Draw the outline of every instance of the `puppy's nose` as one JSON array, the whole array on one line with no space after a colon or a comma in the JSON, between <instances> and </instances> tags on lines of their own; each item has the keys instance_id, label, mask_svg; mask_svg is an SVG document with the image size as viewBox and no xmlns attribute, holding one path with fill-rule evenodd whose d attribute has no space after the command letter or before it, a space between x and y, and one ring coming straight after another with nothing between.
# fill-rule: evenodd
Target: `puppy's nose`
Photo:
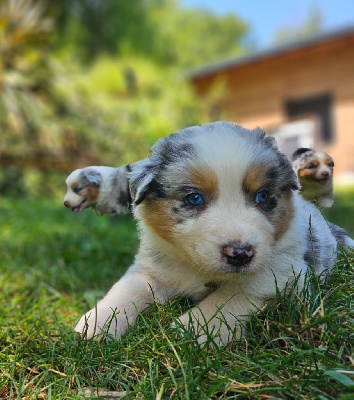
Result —
<instances>
[{"instance_id":1,"label":"puppy's nose","mask_svg":"<svg viewBox=\"0 0 354 400\"><path fill-rule=\"evenodd\" d=\"M70 207L69 203L66 199L64 202L64 206L69 207Z\"/></svg>"},{"instance_id":2,"label":"puppy's nose","mask_svg":"<svg viewBox=\"0 0 354 400\"><path fill-rule=\"evenodd\" d=\"M323 171L322 174L323 177L328 177L329 176L329 172L327 171Z\"/></svg>"},{"instance_id":3,"label":"puppy's nose","mask_svg":"<svg viewBox=\"0 0 354 400\"><path fill-rule=\"evenodd\" d=\"M226 257L227 263L237 267L246 265L253 259L254 253L251 245L247 243L243 244L231 242L226 245L222 246L222 255Z\"/></svg>"}]
</instances>

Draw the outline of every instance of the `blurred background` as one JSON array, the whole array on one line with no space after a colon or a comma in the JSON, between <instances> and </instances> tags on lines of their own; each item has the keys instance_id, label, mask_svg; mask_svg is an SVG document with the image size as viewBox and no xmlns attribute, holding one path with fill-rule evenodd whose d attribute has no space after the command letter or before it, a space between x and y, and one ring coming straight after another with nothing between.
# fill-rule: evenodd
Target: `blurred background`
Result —
<instances>
[{"instance_id":1,"label":"blurred background","mask_svg":"<svg viewBox=\"0 0 354 400\"><path fill-rule=\"evenodd\" d=\"M152 144L159 138L187 126L222 119L230 120L251 128L258 126L277 137L282 150L289 154L297 147L312 147L329 152L335 160L335 181L354 184L354 4L352 0L327 1L287 1L275 0L265 3L260 0L250 2L179 0L1 0L0 6L0 195L5 198L13 196L63 199L65 176L76 168L92 165L119 166L145 157Z\"/></svg>"}]
</instances>

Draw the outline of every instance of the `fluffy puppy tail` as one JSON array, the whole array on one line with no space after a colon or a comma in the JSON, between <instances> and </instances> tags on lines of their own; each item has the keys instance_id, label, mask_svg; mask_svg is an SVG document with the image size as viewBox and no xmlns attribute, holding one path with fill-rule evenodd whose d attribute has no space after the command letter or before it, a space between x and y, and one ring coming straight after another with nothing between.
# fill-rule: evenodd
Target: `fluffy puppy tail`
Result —
<instances>
[{"instance_id":1,"label":"fluffy puppy tail","mask_svg":"<svg viewBox=\"0 0 354 400\"><path fill-rule=\"evenodd\" d=\"M348 233L344 230L346 229L341 228L336 225L329 222L328 221L328 225L332 233L336 239L338 243L343 249L344 251L349 253L352 252L354 253L354 240L348 236Z\"/></svg>"},{"instance_id":2,"label":"fluffy puppy tail","mask_svg":"<svg viewBox=\"0 0 354 400\"><path fill-rule=\"evenodd\" d=\"M346 240L344 243L344 248L345 246L344 250L347 252L351 252L354 253L354 240L352 239L348 236L347 235Z\"/></svg>"}]
</instances>

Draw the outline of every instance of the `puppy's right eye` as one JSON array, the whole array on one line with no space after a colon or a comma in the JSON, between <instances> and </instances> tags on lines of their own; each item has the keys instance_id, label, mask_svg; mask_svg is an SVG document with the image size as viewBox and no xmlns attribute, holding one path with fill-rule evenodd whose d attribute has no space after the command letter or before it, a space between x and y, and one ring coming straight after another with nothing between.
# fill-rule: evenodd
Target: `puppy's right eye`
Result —
<instances>
[{"instance_id":1,"label":"puppy's right eye","mask_svg":"<svg viewBox=\"0 0 354 400\"><path fill-rule=\"evenodd\" d=\"M317 166L315 164L311 163L308 165L309 170L310 169L315 169Z\"/></svg>"},{"instance_id":2,"label":"puppy's right eye","mask_svg":"<svg viewBox=\"0 0 354 400\"><path fill-rule=\"evenodd\" d=\"M204 204L204 200L201 194L197 193L191 193L185 197L186 202L190 205L195 206L200 206L200 205Z\"/></svg>"},{"instance_id":3,"label":"puppy's right eye","mask_svg":"<svg viewBox=\"0 0 354 400\"><path fill-rule=\"evenodd\" d=\"M268 191L265 190L261 190L256 193L256 203L259 204L263 204L267 202L269 196Z\"/></svg>"}]
</instances>

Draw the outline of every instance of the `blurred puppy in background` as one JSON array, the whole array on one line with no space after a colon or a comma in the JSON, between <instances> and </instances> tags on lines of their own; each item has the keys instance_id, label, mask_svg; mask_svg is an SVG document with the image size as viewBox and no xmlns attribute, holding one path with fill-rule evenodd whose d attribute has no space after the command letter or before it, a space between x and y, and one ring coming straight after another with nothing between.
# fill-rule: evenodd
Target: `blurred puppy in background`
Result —
<instances>
[{"instance_id":1,"label":"blurred puppy in background","mask_svg":"<svg viewBox=\"0 0 354 400\"><path fill-rule=\"evenodd\" d=\"M116 168L101 166L92 166L74 171L67 177L66 182L67 191L64 198L64 205L76 212L80 212L85 209L91 207L96 211L97 215L107 214L113 216L119 213L126 213L129 209L131 201L128 183L127 174L130 169L130 165Z\"/></svg>"},{"instance_id":2,"label":"blurred puppy in background","mask_svg":"<svg viewBox=\"0 0 354 400\"><path fill-rule=\"evenodd\" d=\"M132 165L131 171L128 175L134 215L139 222L140 248L134 262L125 274L96 306L81 317L74 330L89 338L106 332L118 339L135 323L139 313L147 310L148 306L156 300L163 304L182 295L192 300L194 307L179 317L175 325L179 327L193 325L199 342L207 341L208 333L212 333L220 344L227 344L233 338L233 328L237 326L236 337L242 335L241 322L247 320L247 315L263 306L265 301L287 287L287 283L299 276L298 285L302 287L302 276L311 264L319 274L334 266L339 246L354 246L354 241L349 238L344 230L326 222L317 207L302 198L297 191L299 184L290 162L278 149L274 140L259 129L249 131L233 123L218 122L187 128L160 140L152 147L149 157Z\"/></svg>"},{"instance_id":3,"label":"blurred puppy in background","mask_svg":"<svg viewBox=\"0 0 354 400\"><path fill-rule=\"evenodd\" d=\"M299 148L294 153L292 157L292 164L301 186L300 192L304 199L317 203L321 207L331 207L334 201L333 192L333 171L334 163L332 158L327 153L317 151L307 148Z\"/></svg>"}]
</instances>

